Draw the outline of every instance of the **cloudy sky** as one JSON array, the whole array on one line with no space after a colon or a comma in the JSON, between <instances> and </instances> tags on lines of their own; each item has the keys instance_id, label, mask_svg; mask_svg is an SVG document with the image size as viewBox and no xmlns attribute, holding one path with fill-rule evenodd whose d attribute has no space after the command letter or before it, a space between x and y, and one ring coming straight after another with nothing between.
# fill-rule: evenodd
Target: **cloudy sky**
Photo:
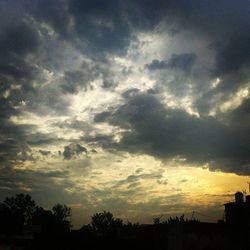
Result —
<instances>
[{"instance_id":1,"label":"cloudy sky","mask_svg":"<svg viewBox=\"0 0 250 250\"><path fill-rule=\"evenodd\" d=\"M250 2L246 0L125 0L47 0L1 0L0 5L0 198L22 192L29 192L37 203L47 208L58 202L71 206L73 210L73 222L76 227L88 222L91 215L96 211L109 210L126 221L152 222L152 218L162 214L166 216L185 214L189 217L194 210L211 217L197 217L203 221L222 217L223 203L233 199L232 194L238 190L246 189L250 167Z\"/></svg>"}]
</instances>

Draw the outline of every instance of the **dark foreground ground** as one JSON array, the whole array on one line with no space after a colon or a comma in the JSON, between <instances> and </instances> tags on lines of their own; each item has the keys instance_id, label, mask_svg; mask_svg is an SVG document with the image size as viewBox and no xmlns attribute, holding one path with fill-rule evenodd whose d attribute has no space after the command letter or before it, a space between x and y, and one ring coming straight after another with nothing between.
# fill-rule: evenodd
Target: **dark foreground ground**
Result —
<instances>
[{"instance_id":1,"label":"dark foreground ground","mask_svg":"<svg viewBox=\"0 0 250 250\"><path fill-rule=\"evenodd\" d=\"M198 222L194 223L175 223L166 225L162 224L156 225L125 226L114 231L98 233L94 231L90 227L86 226L79 230L72 230L71 232L58 234L54 233L38 232L33 228L33 229L20 235L11 236L1 235L0 242L0 250L10 249L13 250L21 249L34 250L48 250L52 249L61 250L102 249L114 249L118 250L141 249L189 250L203 249L205 250L216 249L226 250L224 249L245 250L250 249L250 231L247 227L237 226L230 226L224 223L203 223Z\"/></svg>"}]
</instances>

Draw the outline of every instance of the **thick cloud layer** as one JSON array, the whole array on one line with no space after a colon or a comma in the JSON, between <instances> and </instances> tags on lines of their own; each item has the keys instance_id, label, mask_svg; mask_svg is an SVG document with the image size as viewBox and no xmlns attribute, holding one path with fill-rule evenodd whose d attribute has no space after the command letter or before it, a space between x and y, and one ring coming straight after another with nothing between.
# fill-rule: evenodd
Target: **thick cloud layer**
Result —
<instances>
[{"instance_id":1,"label":"thick cloud layer","mask_svg":"<svg viewBox=\"0 0 250 250\"><path fill-rule=\"evenodd\" d=\"M21 1L1 1L0 6L0 169L0 179L5 181L0 187L10 189L10 181L15 182L15 190L36 187L30 179L49 178L47 183L69 190L73 181L64 185L56 179L73 178L67 164L93 164L90 148L97 147L97 155L101 152L114 154L149 155L161 160L172 159L196 166L208 165L210 170L218 170L249 176L250 158L249 153L250 145L249 98L250 85L250 5L248 0L235 1L231 0L179 0L130 0L126 1L116 0L105 1L99 0L34 0ZM150 178L146 173L129 178L134 180ZM44 164L49 161L46 167L56 169L44 171Z\"/></svg>"},{"instance_id":2,"label":"thick cloud layer","mask_svg":"<svg viewBox=\"0 0 250 250\"><path fill-rule=\"evenodd\" d=\"M79 144L71 144L69 145L64 147L64 149L63 153L64 159L69 160L75 155L78 155L84 152L87 153L87 149Z\"/></svg>"},{"instance_id":3,"label":"thick cloud layer","mask_svg":"<svg viewBox=\"0 0 250 250\"><path fill-rule=\"evenodd\" d=\"M188 71L192 66L195 60L195 54L181 54L179 55L173 54L169 60L167 61L163 61L153 60L150 64L146 65L148 69L152 70L171 69L180 69L184 71Z\"/></svg>"},{"instance_id":4,"label":"thick cloud layer","mask_svg":"<svg viewBox=\"0 0 250 250\"><path fill-rule=\"evenodd\" d=\"M113 112L104 112L95 116L95 122L107 122L113 125L122 127L127 130L118 144L112 144L119 150L123 150L135 153L146 153L162 159L174 158L186 161L195 164L204 164L208 163L211 170L217 169L228 172L235 172L239 174L249 174L249 161L250 139L248 135L249 125L245 126L242 123L239 128L232 124L226 124L211 117L203 117L199 118L184 111L179 109L174 109L165 106L153 95L138 94L127 99L126 103ZM245 107L239 107L243 114L245 110Z\"/></svg>"}]
</instances>

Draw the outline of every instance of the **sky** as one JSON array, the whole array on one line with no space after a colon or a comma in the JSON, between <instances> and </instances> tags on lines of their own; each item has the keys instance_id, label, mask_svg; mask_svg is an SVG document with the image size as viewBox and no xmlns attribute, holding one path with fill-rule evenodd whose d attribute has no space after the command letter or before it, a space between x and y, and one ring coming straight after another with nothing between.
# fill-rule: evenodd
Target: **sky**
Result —
<instances>
[{"instance_id":1,"label":"sky","mask_svg":"<svg viewBox=\"0 0 250 250\"><path fill-rule=\"evenodd\" d=\"M222 218L224 203L232 200L235 191L248 190L250 169L250 2L246 0L125 0L1 0L0 5L0 200L17 193L29 193L39 205L49 209L56 203L62 203L72 207L72 222L76 228L88 222L94 213L107 210L126 221L152 223L153 218L162 215L166 217L184 214L189 218L194 210L198 213L196 218L205 221L215 221Z\"/></svg>"}]
</instances>

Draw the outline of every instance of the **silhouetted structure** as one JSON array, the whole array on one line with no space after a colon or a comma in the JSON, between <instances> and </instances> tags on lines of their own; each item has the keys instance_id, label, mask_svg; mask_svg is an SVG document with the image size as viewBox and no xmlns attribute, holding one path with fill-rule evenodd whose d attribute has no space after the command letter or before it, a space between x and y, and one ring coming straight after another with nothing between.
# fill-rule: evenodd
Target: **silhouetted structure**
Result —
<instances>
[{"instance_id":1,"label":"silhouetted structure","mask_svg":"<svg viewBox=\"0 0 250 250\"><path fill-rule=\"evenodd\" d=\"M237 226L237 225L241 226L245 226L245 227L250 225L250 195L247 195L246 197L246 201L244 201L244 194L241 192L236 192L235 195L235 202L231 202L224 204L225 208L225 215L226 223Z\"/></svg>"}]
</instances>

